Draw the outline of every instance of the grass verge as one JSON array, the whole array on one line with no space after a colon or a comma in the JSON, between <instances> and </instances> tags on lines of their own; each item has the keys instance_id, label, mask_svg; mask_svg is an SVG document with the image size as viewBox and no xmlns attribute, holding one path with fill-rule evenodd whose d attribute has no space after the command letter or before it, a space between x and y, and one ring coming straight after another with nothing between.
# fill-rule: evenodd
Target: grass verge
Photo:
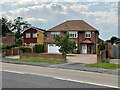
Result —
<instances>
[{"instance_id":1,"label":"grass verge","mask_svg":"<svg viewBox=\"0 0 120 90\"><path fill-rule=\"evenodd\" d=\"M18 61L31 62L42 62L52 64L57 64L65 62L63 61L65 60L60 60L48 59L35 58L18 58L20 59L16 58L6 58L6 60L14 60Z\"/></svg>"},{"instance_id":2,"label":"grass verge","mask_svg":"<svg viewBox=\"0 0 120 90\"><path fill-rule=\"evenodd\" d=\"M120 69L120 64L116 64L104 63L96 63L94 64L85 64L85 66L90 67L94 67L107 69L111 69L115 70L116 69Z\"/></svg>"}]
</instances>

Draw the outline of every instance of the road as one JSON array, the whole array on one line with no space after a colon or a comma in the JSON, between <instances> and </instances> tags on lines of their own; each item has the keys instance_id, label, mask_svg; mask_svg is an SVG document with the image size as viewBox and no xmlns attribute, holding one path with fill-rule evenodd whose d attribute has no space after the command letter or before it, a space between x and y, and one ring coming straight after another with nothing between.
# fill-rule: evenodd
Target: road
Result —
<instances>
[{"instance_id":1,"label":"road","mask_svg":"<svg viewBox=\"0 0 120 90\"><path fill-rule=\"evenodd\" d=\"M2 72L3 77L2 78L2 84L3 86L1 87L6 88L107 88L105 87L95 85L87 84L80 83L69 81L61 80L49 77L40 76L36 75L24 74L13 73L7 72Z\"/></svg>"},{"instance_id":2,"label":"road","mask_svg":"<svg viewBox=\"0 0 120 90\"><path fill-rule=\"evenodd\" d=\"M116 75L100 74L101 73L88 72L84 71L70 70L66 69L54 68L41 67L35 66L23 65L6 63L2 63L2 71L13 72L11 73L16 73L24 75L37 75L41 77L44 76L50 78L52 78L66 81L80 83L80 84L83 83L86 85L84 87L88 86L85 84L89 84L93 86L95 85L96 86L101 86L110 87L117 88L118 86L118 76ZM75 86L73 85L75 84L71 85L71 86ZM4 79L4 74L3 77Z\"/></svg>"}]
</instances>

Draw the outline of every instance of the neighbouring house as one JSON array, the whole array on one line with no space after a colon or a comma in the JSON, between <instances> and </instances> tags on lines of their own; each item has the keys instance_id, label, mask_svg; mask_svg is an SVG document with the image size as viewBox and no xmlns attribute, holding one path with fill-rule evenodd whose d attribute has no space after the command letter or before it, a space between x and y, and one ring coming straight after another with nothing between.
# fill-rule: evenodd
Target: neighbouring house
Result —
<instances>
[{"instance_id":1,"label":"neighbouring house","mask_svg":"<svg viewBox=\"0 0 120 90\"><path fill-rule=\"evenodd\" d=\"M93 54L96 54L97 52L97 44L99 36L99 31L90 25L86 22L82 20L69 20L67 21L66 21L54 27L47 30L46 33L45 45L46 47L46 52L51 53L60 53L59 50L60 47L56 46L55 42L53 38L58 35L63 35L67 32L69 32L70 35L71 33L70 40L76 43L77 49L76 48L77 53Z\"/></svg>"},{"instance_id":2,"label":"neighbouring house","mask_svg":"<svg viewBox=\"0 0 120 90\"><path fill-rule=\"evenodd\" d=\"M35 45L36 43L39 44L44 44L44 34L45 30L39 28L33 27L29 27L31 28L27 28L23 33L23 44L26 46Z\"/></svg>"},{"instance_id":3,"label":"neighbouring house","mask_svg":"<svg viewBox=\"0 0 120 90\"><path fill-rule=\"evenodd\" d=\"M10 45L15 44L15 34L13 33L7 33L5 37L2 37L1 35L2 40L1 44L9 44Z\"/></svg>"}]
</instances>

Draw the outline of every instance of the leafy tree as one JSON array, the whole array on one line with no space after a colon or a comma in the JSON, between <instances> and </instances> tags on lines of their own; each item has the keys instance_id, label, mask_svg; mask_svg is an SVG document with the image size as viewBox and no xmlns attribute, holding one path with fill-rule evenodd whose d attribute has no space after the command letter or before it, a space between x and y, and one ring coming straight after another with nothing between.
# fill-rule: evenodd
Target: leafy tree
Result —
<instances>
[{"instance_id":1,"label":"leafy tree","mask_svg":"<svg viewBox=\"0 0 120 90\"><path fill-rule=\"evenodd\" d=\"M23 41L22 38L20 38L16 40L16 44L18 45L22 45Z\"/></svg>"},{"instance_id":2,"label":"leafy tree","mask_svg":"<svg viewBox=\"0 0 120 90\"><path fill-rule=\"evenodd\" d=\"M28 24L28 22L23 20L23 17L16 17L18 18L14 19L12 31L16 32L15 33L15 37L18 38L16 39L21 38L22 34L21 34L24 29L30 27L32 25Z\"/></svg>"},{"instance_id":3,"label":"leafy tree","mask_svg":"<svg viewBox=\"0 0 120 90\"><path fill-rule=\"evenodd\" d=\"M0 29L3 29L1 30L2 32L2 36L6 36L7 33L12 33L11 29L12 25L12 22L7 20L6 18L2 17L2 19L0 19Z\"/></svg>"},{"instance_id":4,"label":"leafy tree","mask_svg":"<svg viewBox=\"0 0 120 90\"><path fill-rule=\"evenodd\" d=\"M112 37L111 37L110 41L112 45L114 44L115 40L119 39L118 38L114 36Z\"/></svg>"},{"instance_id":5,"label":"leafy tree","mask_svg":"<svg viewBox=\"0 0 120 90\"><path fill-rule=\"evenodd\" d=\"M68 32L67 33L66 32L64 36L59 36L59 35L54 38L56 43L57 44L55 45L60 47L59 51L64 55L65 55L66 58L66 54L72 52L73 52L74 49L76 49L76 43L71 41L70 40L69 38L70 36Z\"/></svg>"}]
</instances>

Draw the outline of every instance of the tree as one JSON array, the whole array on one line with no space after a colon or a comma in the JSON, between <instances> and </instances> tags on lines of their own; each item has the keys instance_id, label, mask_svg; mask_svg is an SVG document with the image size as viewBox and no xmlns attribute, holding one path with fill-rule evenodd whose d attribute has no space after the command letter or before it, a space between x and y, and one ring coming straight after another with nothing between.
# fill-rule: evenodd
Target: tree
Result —
<instances>
[{"instance_id":1,"label":"tree","mask_svg":"<svg viewBox=\"0 0 120 90\"><path fill-rule=\"evenodd\" d=\"M22 38L20 38L16 40L16 44L18 45L22 45L23 43L23 42Z\"/></svg>"},{"instance_id":2,"label":"tree","mask_svg":"<svg viewBox=\"0 0 120 90\"><path fill-rule=\"evenodd\" d=\"M17 39L22 37L22 34L21 34L24 29L30 27L32 25L28 24L28 22L23 20L23 17L16 17L18 18L14 19L12 31L16 32L15 33L15 36Z\"/></svg>"},{"instance_id":3,"label":"tree","mask_svg":"<svg viewBox=\"0 0 120 90\"><path fill-rule=\"evenodd\" d=\"M74 50L75 48L76 50L76 43L71 41L70 40L69 38L70 36L68 32L67 33L66 32L64 36L59 36L59 35L54 38L56 43L57 44L55 45L60 47L59 51L64 55L65 55L66 58L66 54L69 53L73 52Z\"/></svg>"},{"instance_id":4,"label":"tree","mask_svg":"<svg viewBox=\"0 0 120 90\"><path fill-rule=\"evenodd\" d=\"M115 40L119 39L117 37L113 36L112 36L110 40L111 44L113 45L115 41Z\"/></svg>"},{"instance_id":5,"label":"tree","mask_svg":"<svg viewBox=\"0 0 120 90\"><path fill-rule=\"evenodd\" d=\"M2 19L0 19L0 26L1 28L0 29L3 29L1 30L2 32L2 36L6 36L7 33L12 33L11 29L12 25L12 22L7 20L6 18L2 17Z\"/></svg>"}]
</instances>

